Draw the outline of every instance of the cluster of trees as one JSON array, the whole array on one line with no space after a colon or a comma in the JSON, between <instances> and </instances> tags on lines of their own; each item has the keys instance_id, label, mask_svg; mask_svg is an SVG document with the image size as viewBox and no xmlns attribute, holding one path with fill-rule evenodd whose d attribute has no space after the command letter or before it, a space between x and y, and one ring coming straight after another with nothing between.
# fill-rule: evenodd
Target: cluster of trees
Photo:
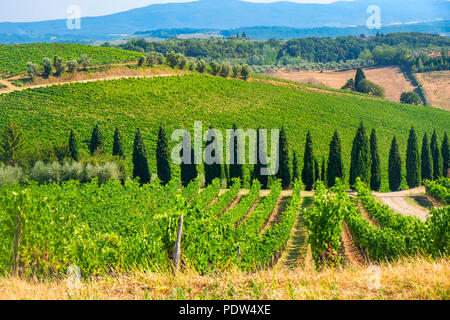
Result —
<instances>
[{"instance_id":1,"label":"cluster of trees","mask_svg":"<svg viewBox=\"0 0 450 320\"><path fill-rule=\"evenodd\" d=\"M422 103L421 99L419 95L413 91L409 92L404 92L402 93L400 98L400 102L404 104L419 105Z\"/></svg>"},{"instance_id":2,"label":"cluster of trees","mask_svg":"<svg viewBox=\"0 0 450 320\"><path fill-rule=\"evenodd\" d=\"M385 65L398 65L403 66L410 70L415 65L418 72L449 68L448 55L443 54L439 57L432 58L422 52L421 54L415 51L432 46L442 48L446 52L450 41L442 36L420 33L393 33L385 35L379 34L374 37L359 37L351 36L332 38L326 38L314 37L288 40L290 41L271 39L264 41L250 41L238 38L228 39L172 39L161 41L154 41L148 42L143 39L134 39L117 47L129 50L144 52L154 52L165 53L174 51L189 57L211 61L220 61L245 63L254 66L280 66L307 65L311 63L321 63L323 67L330 63L342 64L348 61L359 61L359 66L364 66L376 64Z\"/></svg>"},{"instance_id":3,"label":"cluster of trees","mask_svg":"<svg viewBox=\"0 0 450 320\"><path fill-rule=\"evenodd\" d=\"M365 74L361 68L358 68L356 72L355 79L349 79L346 84L341 89L355 91L380 97L385 97L385 89L378 85L372 82L367 79Z\"/></svg>"},{"instance_id":4,"label":"cluster of trees","mask_svg":"<svg viewBox=\"0 0 450 320\"><path fill-rule=\"evenodd\" d=\"M40 75L45 78L47 78L51 75L57 76L61 76L65 72L73 73L79 70L79 68L84 70L88 67L92 65L92 60L86 55L82 55L79 60L71 60L65 63L64 59L56 55L55 55L53 59L48 58L44 58L42 64L42 69L41 73L38 65L31 62L27 62L27 72L29 77L33 80Z\"/></svg>"}]
</instances>

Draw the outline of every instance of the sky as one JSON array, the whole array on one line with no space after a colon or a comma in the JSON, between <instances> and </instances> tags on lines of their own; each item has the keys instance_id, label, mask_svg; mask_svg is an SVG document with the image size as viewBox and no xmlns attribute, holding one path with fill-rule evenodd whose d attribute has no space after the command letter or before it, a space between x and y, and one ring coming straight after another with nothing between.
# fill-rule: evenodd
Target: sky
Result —
<instances>
[{"instance_id":1,"label":"sky","mask_svg":"<svg viewBox=\"0 0 450 320\"><path fill-rule=\"evenodd\" d=\"M76 5L80 7L82 16L96 16L105 15L145 6L158 3L177 2L187 2L193 0L0 0L0 22L24 22L60 19L68 17L67 9L72 5ZM300 3L329 3L334 2L337 0L287 0ZM274 2L274 0L246 0L253 2Z\"/></svg>"}]
</instances>

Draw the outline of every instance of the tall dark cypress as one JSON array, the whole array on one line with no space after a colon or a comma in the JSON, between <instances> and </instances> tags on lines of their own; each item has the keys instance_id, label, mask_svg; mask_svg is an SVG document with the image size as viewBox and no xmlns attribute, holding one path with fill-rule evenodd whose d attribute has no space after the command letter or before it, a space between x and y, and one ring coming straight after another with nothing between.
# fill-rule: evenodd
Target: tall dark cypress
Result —
<instances>
[{"instance_id":1,"label":"tall dark cypress","mask_svg":"<svg viewBox=\"0 0 450 320\"><path fill-rule=\"evenodd\" d=\"M157 174L163 185L165 185L169 183L171 179L171 171L170 162L169 147L166 133L164 127L160 125L158 134L158 138L156 152Z\"/></svg>"},{"instance_id":2,"label":"tall dark cypress","mask_svg":"<svg viewBox=\"0 0 450 320\"><path fill-rule=\"evenodd\" d=\"M79 161L79 147L78 140L73 130L71 130L69 138L69 149L71 157L74 161Z\"/></svg>"},{"instance_id":3,"label":"tall dark cypress","mask_svg":"<svg viewBox=\"0 0 450 320\"><path fill-rule=\"evenodd\" d=\"M252 180L258 180L261 184L262 189L267 189L268 187L269 178L268 175L263 175L260 171L264 168L268 166L262 163L267 163L267 156L264 141L262 140L260 132L261 128L259 128L257 132L256 143L256 151L255 155L256 159L256 163L255 163L252 176Z\"/></svg>"},{"instance_id":4,"label":"tall dark cypress","mask_svg":"<svg viewBox=\"0 0 450 320\"><path fill-rule=\"evenodd\" d=\"M277 174L277 178L281 180L283 189L287 189L291 183L291 178L289 164L289 149L287 140L286 133L284 126L281 129L279 139L279 169Z\"/></svg>"},{"instance_id":5,"label":"tall dark cypress","mask_svg":"<svg viewBox=\"0 0 450 320\"><path fill-rule=\"evenodd\" d=\"M93 130L91 140L89 145L89 149L92 156L95 152L102 153L104 150L104 138L100 129L98 125L96 125Z\"/></svg>"},{"instance_id":6,"label":"tall dark cypress","mask_svg":"<svg viewBox=\"0 0 450 320\"><path fill-rule=\"evenodd\" d=\"M300 178L299 168L298 159L296 151L294 151L293 154L293 161L292 165L293 169L293 173L292 180L295 181Z\"/></svg>"},{"instance_id":7,"label":"tall dark cypress","mask_svg":"<svg viewBox=\"0 0 450 320\"><path fill-rule=\"evenodd\" d=\"M344 175L342 156L341 142L340 137L338 131L335 131L330 144L329 157L328 156L327 183L329 188L335 186L336 178L343 179Z\"/></svg>"},{"instance_id":8,"label":"tall dark cypress","mask_svg":"<svg viewBox=\"0 0 450 320\"><path fill-rule=\"evenodd\" d=\"M438 180L441 175L441 164L440 166L441 161L441 157L436 131L434 130L432 138L430 147L433 161L433 180Z\"/></svg>"},{"instance_id":9,"label":"tall dark cypress","mask_svg":"<svg viewBox=\"0 0 450 320\"><path fill-rule=\"evenodd\" d=\"M313 188L315 181L314 173L315 165L314 161L315 159L313 149L313 143L311 133L309 130L307 136L306 140L304 158L304 166L302 172L302 180L305 186L305 190L310 192Z\"/></svg>"},{"instance_id":10,"label":"tall dark cypress","mask_svg":"<svg viewBox=\"0 0 450 320\"><path fill-rule=\"evenodd\" d=\"M322 157L321 172L321 180L322 182L326 182L326 172L325 157Z\"/></svg>"},{"instance_id":11,"label":"tall dark cypress","mask_svg":"<svg viewBox=\"0 0 450 320\"><path fill-rule=\"evenodd\" d=\"M443 161L443 176L445 177L449 177L450 179L450 170L449 172L450 166L450 148L449 139L447 134L445 131L444 138L442 144L442 149L441 149Z\"/></svg>"},{"instance_id":12,"label":"tall dark cypress","mask_svg":"<svg viewBox=\"0 0 450 320\"><path fill-rule=\"evenodd\" d=\"M395 135L394 137L391 146L389 158L389 174L388 172L389 180L389 187L392 192L398 191L401 185L402 177L402 163L397 142Z\"/></svg>"},{"instance_id":13,"label":"tall dark cypress","mask_svg":"<svg viewBox=\"0 0 450 320\"><path fill-rule=\"evenodd\" d=\"M149 170L146 148L140 130L138 129L135 136L133 147L133 179L139 178L141 184L146 184L150 182L151 178Z\"/></svg>"},{"instance_id":14,"label":"tall dark cypress","mask_svg":"<svg viewBox=\"0 0 450 320\"><path fill-rule=\"evenodd\" d=\"M230 181L231 181L235 178L239 178L242 186L244 182L244 180L243 165L238 163L238 146L239 148L238 142L238 138L236 134L230 142L230 152L232 152L234 161L229 166L229 171ZM233 126L233 131L236 132L238 126L234 125Z\"/></svg>"},{"instance_id":15,"label":"tall dark cypress","mask_svg":"<svg viewBox=\"0 0 450 320\"><path fill-rule=\"evenodd\" d=\"M112 155L120 158L123 159L125 158L123 148L123 143L121 134L118 128L116 128L114 133L113 146L113 150Z\"/></svg>"},{"instance_id":16,"label":"tall dark cypress","mask_svg":"<svg viewBox=\"0 0 450 320\"><path fill-rule=\"evenodd\" d=\"M417 139L414 127L411 127L410 133L407 146L406 159L406 180L409 188L414 188L419 186L421 178L420 177L420 160Z\"/></svg>"},{"instance_id":17,"label":"tall dark cypress","mask_svg":"<svg viewBox=\"0 0 450 320\"><path fill-rule=\"evenodd\" d=\"M222 174L222 167L220 163L216 163L208 164L205 161L204 165L205 177L205 183L207 186L211 184L216 178L221 178ZM216 137L212 136L211 132L209 133L208 134L208 140L206 144L206 148L207 147L211 145L215 146L214 150L211 154L212 157L215 157L218 146L217 145ZM210 127L210 131L215 129L212 127Z\"/></svg>"},{"instance_id":18,"label":"tall dark cypress","mask_svg":"<svg viewBox=\"0 0 450 320\"><path fill-rule=\"evenodd\" d=\"M361 122L360 126L357 131L353 144L351 156L351 162L349 182L351 187L355 184L358 177L364 182L369 185L370 181L370 169L369 146L369 140L368 140L363 122Z\"/></svg>"},{"instance_id":19,"label":"tall dark cypress","mask_svg":"<svg viewBox=\"0 0 450 320\"><path fill-rule=\"evenodd\" d=\"M426 132L425 134L422 141L421 166L421 176L422 182L425 182L425 180L432 180L432 166L430 150L427 133L426 135Z\"/></svg>"},{"instance_id":20,"label":"tall dark cypress","mask_svg":"<svg viewBox=\"0 0 450 320\"><path fill-rule=\"evenodd\" d=\"M186 133L183 143L187 145L189 142L189 148L186 148L190 150L191 156L190 162L182 162L180 166L180 175L181 181L183 186L186 187L195 179L197 178L198 174L197 165L196 167L195 158L195 152L192 146L190 138ZM184 150L183 148L180 152L180 156L182 159L184 154Z\"/></svg>"},{"instance_id":21,"label":"tall dark cypress","mask_svg":"<svg viewBox=\"0 0 450 320\"><path fill-rule=\"evenodd\" d=\"M314 160L314 174L315 182L319 181L320 179L320 170L319 163L316 157Z\"/></svg>"},{"instance_id":22,"label":"tall dark cypress","mask_svg":"<svg viewBox=\"0 0 450 320\"><path fill-rule=\"evenodd\" d=\"M377 140L376 131L374 128L371 133L370 141L371 161L371 181L370 183L371 189L375 191L379 191L381 186L381 167Z\"/></svg>"}]
</instances>

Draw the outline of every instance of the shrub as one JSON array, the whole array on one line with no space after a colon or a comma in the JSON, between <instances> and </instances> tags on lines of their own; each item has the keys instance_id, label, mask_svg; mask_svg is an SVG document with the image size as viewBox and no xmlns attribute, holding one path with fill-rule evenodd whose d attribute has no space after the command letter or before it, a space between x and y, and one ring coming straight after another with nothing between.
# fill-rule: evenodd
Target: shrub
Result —
<instances>
[{"instance_id":1,"label":"shrub","mask_svg":"<svg viewBox=\"0 0 450 320\"><path fill-rule=\"evenodd\" d=\"M25 177L22 168L15 166L8 166L0 165L0 187L3 186L8 185L19 184L23 182Z\"/></svg>"},{"instance_id":2,"label":"shrub","mask_svg":"<svg viewBox=\"0 0 450 320\"><path fill-rule=\"evenodd\" d=\"M419 105L421 104L421 100L419 96L414 92L404 92L402 94L401 93L400 102L404 104Z\"/></svg>"}]
</instances>

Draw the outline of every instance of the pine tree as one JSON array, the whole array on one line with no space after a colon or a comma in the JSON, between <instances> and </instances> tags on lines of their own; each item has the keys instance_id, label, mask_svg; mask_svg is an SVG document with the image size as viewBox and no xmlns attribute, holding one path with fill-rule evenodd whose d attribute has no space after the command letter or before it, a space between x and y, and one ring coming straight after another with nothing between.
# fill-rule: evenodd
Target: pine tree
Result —
<instances>
[{"instance_id":1,"label":"pine tree","mask_svg":"<svg viewBox=\"0 0 450 320\"><path fill-rule=\"evenodd\" d=\"M313 145L311 133L309 130L307 136L306 140L304 158L304 167L302 173L302 180L305 186L305 190L310 192L313 188L315 180L314 175L314 171L315 167L314 162L315 157L314 159Z\"/></svg>"},{"instance_id":2,"label":"pine tree","mask_svg":"<svg viewBox=\"0 0 450 320\"><path fill-rule=\"evenodd\" d=\"M112 155L120 158L123 159L125 158L124 155L122 138L121 134L118 128L115 129L113 144L113 150Z\"/></svg>"},{"instance_id":3,"label":"pine tree","mask_svg":"<svg viewBox=\"0 0 450 320\"><path fill-rule=\"evenodd\" d=\"M450 177L449 175L450 173L449 171L450 167L450 150L449 139L447 134L445 131L444 138L442 144L442 148L441 153L442 151L443 165L443 176L446 177Z\"/></svg>"},{"instance_id":4,"label":"pine tree","mask_svg":"<svg viewBox=\"0 0 450 320\"><path fill-rule=\"evenodd\" d=\"M440 157L440 153L437 136L436 131L434 130L431 141L430 150L431 148L431 153L433 161L433 180L438 180L441 174L441 167L440 165L441 161Z\"/></svg>"},{"instance_id":5,"label":"pine tree","mask_svg":"<svg viewBox=\"0 0 450 320\"><path fill-rule=\"evenodd\" d=\"M293 154L293 163L292 165L293 169L293 173L292 180L295 181L299 179L300 177L298 161L298 159L296 151L294 151Z\"/></svg>"},{"instance_id":6,"label":"pine tree","mask_svg":"<svg viewBox=\"0 0 450 320\"><path fill-rule=\"evenodd\" d=\"M141 184L145 184L149 183L151 179L149 169L146 149L140 130L138 129L135 136L133 148L133 179L139 178Z\"/></svg>"},{"instance_id":7,"label":"pine tree","mask_svg":"<svg viewBox=\"0 0 450 320\"><path fill-rule=\"evenodd\" d=\"M363 122L361 122L360 126L357 131L353 144L351 156L351 160L350 175L349 182L351 187L355 184L358 177L364 182L369 185L370 181L370 170L369 147L369 140L368 140Z\"/></svg>"},{"instance_id":8,"label":"pine tree","mask_svg":"<svg viewBox=\"0 0 450 320\"><path fill-rule=\"evenodd\" d=\"M98 125L96 125L93 130L89 148L91 155L95 155L93 154L97 152L102 153L104 149L104 138L102 134Z\"/></svg>"},{"instance_id":9,"label":"pine tree","mask_svg":"<svg viewBox=\"0 0 450 320\"><path fill-rule=\"evenodd\" d=\"M330 148L328 160L327 179L327 183L330 188L334 186L337 178L342 179L344 175L342 156L341 143L339 134L336 130L330 144Z\"/></svg>"},{"instance_id":10,"label":"pine tree","mask_svg":"<svg viewBox=\"0 0 450 320\"><path fill-rule=\"evenodd\" d=\"M414 127L412 127L410 131L407 148L406 159L406 180L409 188L414 188L420 186L420 160L417 139Z\"/></svg>"},{"instance_id":11,"label":"pine tree","mask_svg":"<svg viewBox=\"0 0 450 320\"><path fill-rule=\"evenodd\" d=\"M319 163L316 157L314 160L314 177L315 182L319 181L320 179L320 170Z\"/></svg>"},{"instance_id":12,"label":"pine tree","mask_svg":"<svg viewBox=\"0 0 450 320\"><path fill-rule=\"evenodd\" d=\"M372 190L377 191L379 191L381 186L381 170L379 153L378 148L377 138L375 129L373 129L371 135L370 141L371 159L371 180L370 185Z\"/></svg>"},{"instance_id":13,"label":"pine tree","mask_svg":"<svg viewBox=\"0 0 450 320\"><path fill-rule=\"evenodd\" d=\"M157 145L156 152L157 174L163 185L166 185L170 182L171 178L170 157L169 152L169 147L167 138L165 130L162 124L159 128Z\"/></svg>"},{"instance_id":14,"label":"pine tree","mask_svg":"<svg viewBox=\"0 0 450 320\"><path fill-rule=\"evenodd\" d=\"M389 158L389 187L392 192L398 191L401 185L402 177L402 171L401 173L402 166L402 162L400 157L399 150L396 138L394 135L391 146Z\"/></svg>"},{"instance_id":15,"label":"pine tree","mask_svg":"<svg viewBox=\"0 0 450 320\"><path fill-rule=\"evenodd\" d=\"M422 142L421 164L421 178L423 183L426 180L432 180L432 167L430 149L427 135L425 132Z\"/></svg>"},{"instance_id":16,"label":"pine tree","mask_svg":"<svg viewBox=\"0 0 450 320\"><path fill-rule=\"evenodd\" d=\"M71 157L74 161L79 161L79 147L78 140L73 130L71 130L69 138L69 149Z\"/></svg>"},{"instance_id":17,"label":"pine tree","mask_svg":"<svg viewBox=\"0 0 450 320\"><path fill-rule=\"evenodd\" d=\"M291 181L291 178L289 166L289 149L287 140L286 133L284 126L281 129L279 139L279 169L277 175L276 175L279 180L281 180L283 189L287 189L290 185Z\"/></svg>"},{"instance_id":18,"label":"pine tree","mask_svg":"<svg viewBox=\"0 0 450 320\"><path fill-rule=\"evenodd\" d=\"M321 172L321 180L322 182L326 182L325 178L326 176L326 172L325 157L322 157Z\"/></svg>"},{"instance_id":19,"label":"pine tree","mask_svg":"<svg viewBox=\"0 0 450 320\"><path fill-rule=\"evenodd\" d=\"M195 163L195 152L191 145L190 144L191 159L190 163L186 163L182 162L180 166L180 173L181 181L183 186L186 187L188 186L190 182L197 178L198 174L197 167ZM190 142L190 138L187 133L184 138L184 143ZM180 156L182 159L183 155L183 148L180 153Z\"/></svg>"},{"instance_id":20,"label":"pine tree","mask_svg":"<svg viewBox=\"0 0 450 320\"><path fill-rule=\"evenodd\" d=\"M222 168L220 163L216 163L208 164L205 161L204 165L205 177L205 183L207 186L211 184L216 178L221 178L222 174ZM214 151L210 154L213 158L216 156L216 152L218 147L217 144L216 137L211 135L209 132L208 137L208 141L206 144L206 148L211 145L215 145ZM215 129L212 127L210 127L210 131Z\"/></svg>"},{"instance_id":21,"label":"pine tree","mask_svg":"<svg viewBox=\"0 0 450 320\"><path fill-rule=\"evenodd\" d=\"M238 153L238 138L239 137L235 136L234 137L230 143L230 147L229 145L230 151L234 156L234 162L229 165L229 170L230 180L234 179L235 178L239 178L242 186L244 182L243 164L239 164ZM237 130L237 126L233 124L233 131L236 132Z\"/></svg>"}]
</instances>

